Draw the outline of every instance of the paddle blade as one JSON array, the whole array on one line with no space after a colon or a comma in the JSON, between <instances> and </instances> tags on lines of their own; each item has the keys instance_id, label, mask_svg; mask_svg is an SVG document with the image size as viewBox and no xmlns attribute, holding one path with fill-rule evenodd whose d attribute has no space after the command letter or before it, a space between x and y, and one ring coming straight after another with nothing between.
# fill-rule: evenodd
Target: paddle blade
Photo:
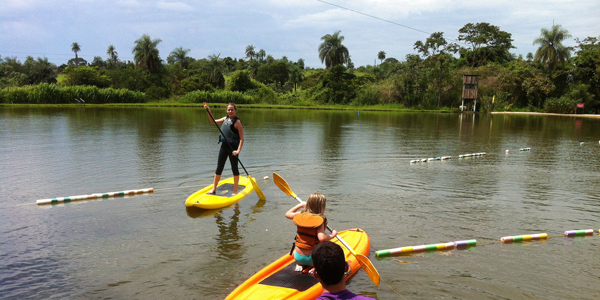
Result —
<instances>
[{"instance_id":1,"label":"paddle blade","mask_svg":"<svg viewBox=\"0 0 600 300\"><path fill-rule=\"evenodd\" d=\"M255 179L249 176L248 176L253 186L254 190L258 196L259 198L259 200L266 200L266 198L256 181Z\"/></svg>"},{"instance_id":2,"label":"paddle blade","mask_svg":"<svg viewBox=\"0 0 600 300\"><path fill-rule=\"evenodd\" d=\"M289 186L289 184L280 176L276 173L274 171L273 175L273 179L275 184L285 193L289 196L296 198L297 198L297 195L293 192Z\"/></svg>"},{"instance_id":3,"label":"paddle blade","mask_svg":"<svg viewBox=\"0 0 600 300\"><path fill-rule=\"evenodd\" d=\"M359 263L363 269L367 274L372 281L376 286L379 286L380 282L380 276L378 272L371 262L365 255L359 254L355 254L356 259L357 258Z\"/></svg>"}]
</instances>

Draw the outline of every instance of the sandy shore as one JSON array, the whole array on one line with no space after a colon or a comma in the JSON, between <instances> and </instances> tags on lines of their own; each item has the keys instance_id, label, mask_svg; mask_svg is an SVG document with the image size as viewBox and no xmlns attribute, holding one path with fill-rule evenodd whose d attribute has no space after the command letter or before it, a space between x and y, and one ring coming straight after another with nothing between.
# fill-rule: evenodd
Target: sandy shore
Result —
<instances>
[{"instance_id":1,"label":"sandy shore","mask_svg":"<svg viewBox=\"0 0 600 300\"><path fill-rule=\"evenodd\" d=\"M600 115L594 114L563 114L547 113L527 112L491 112L491 114L511 114L532 115L538 115L559 116L570 117L581 118L600 118Z\"/></svg>"}]
</instances>

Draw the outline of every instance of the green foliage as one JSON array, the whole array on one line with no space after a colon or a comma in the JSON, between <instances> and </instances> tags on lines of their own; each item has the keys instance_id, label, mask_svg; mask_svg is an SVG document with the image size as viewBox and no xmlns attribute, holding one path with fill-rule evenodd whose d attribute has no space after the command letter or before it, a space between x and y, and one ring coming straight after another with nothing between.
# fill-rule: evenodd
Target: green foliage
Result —
<instances>
[{"instance_id":1,"label":"green foliage","mask_svg":"<svg viewBox=\"0 0 600 300\"><path fill-rule=\"evenodd\" d=\"M157 100L164 99L168 98L170 94L168 89L165 88L160 86L152 85L144 91L146 96L147 100Z\"/></svg>"},{"instance_id":2,"label":"green foliage","mask_svg":"<svg viewBox=\"0 0 600 300\"><path fill-rule=\"evenodd\" d=\"M254 103L253 98L244 94L240 92L224 91L209 92L205 91L195 91L186 94L177 99L180 101L190 103L201 103L205 102L216 103L228 103L232 102L238 104L249 104Z\"/></svg>"},{"instance_id":3,"label":"green foliage","mask_svg":"<svg viewBox=\"0 0 600 300\"><path fill-rule=\"evenodd\" d=\"M256 86L252 81L249 71L237 71L231 74L230 79L225 90L244 92L255 88Z\"/></svg>"},{"instance_id":4,"label":"green foliage","mask_svg":"<svg viewBox=\"0 0 600 300\"><path fill-rule=\"evenodd\" d=\"M459 60L453 56L459 45L447 42L442 32L433 33L427 40L415 42L414 48L418 54L410 54L402 61L389 56L383 51L375 53L382 63L354 68L348 50L342 43L344 38L339 31L323 37L318 53L326 68L305 68L303 59L293 62L284 56L280 60L251 45L246 48L246 59L220 58L219 54L196 60L187 56L190 50L180 47L171 52L167 60L169 64L163 66L156 47L160 40L151 40L146 34L136 41L134 51L137 63L119 61L115 47L109 46L107 52L109 58L105 61L96 56L91 65L77 55L81 48L76 42L73 46L76 58L58 68L46 59L28 57L22 65L16 58L0 58L1 103L75 103L74 99L85 99L86 103L135 102L171 98L196 104L204 101L224 103L231 101L244 104L337 105L401 105L423 109L448 107L456 110L461 100L463 75L479 74L479 101L486 112L492 109L491 99L496 99L492 110L521 110L538 111L544 108L557 111L567 98L585 104L585 113L600 112L600 70L600 38L587 38L577 42L578 53L572 60L566 61L571 47L557 47L569 34L559 27L544 31L537 41L544 48L537 61L513 57L508 51L512 46L511 35L487 23L469 24L459 30L459 40L469 43L470 47L461 49ZM134 91L130 96L113 91ZM544 72L547 65L553 72ZM36 84L18 89L13 87ZM560 58L554 66L553 58Z\"/></svg>"},{"instance_id":5,"label":"green foliage","mask_svg":"<svg viewBox=\"0 0 600 300\"><path fill-rule=\"evenodd\" d=\"M23 104L66 104L81 103L75 99L83 99L84 103L95 104L118 103L141 103L145 102L145 96L143 93L130 91L125 89L111 89L113 88L100 89L94 86L75 86L63 87L53 84L40 84L33 86L11 87L0 90L0 103Z\"/></svg>"},{"instance_id":6,"label":"green foliage","mask_svg":"<svg viewBox=\"0 0 600 300\"><path fill-rule=\"evenodd\" d=\"M15 71L14 67L9 64L1 63L0 66L0 88L19 86L25 85L27 83L28 79L27 75L21 72ZM2 61L0 58L0 62Z\"/></svg>"},{"instance_id":7,"label":"green foliage","mask_svg":"<svg viewBox=\"0 0 600 300\"><path fill-rule=\"evenodd\" d=\"M63 73L65 77L62 83L67 86L87 85L94 86L101 88L110 87L110 78L105 75L101 75L98 67L91 67L83 66L77 67L69 66L64 69Z\"/></svg>"},{"instance_id":8,"label":"green foliage","mask_svg":"<svg viewBox=\"0 0 600 300\"><path fill-rule=\"evenodd\" d=\"M563 65L570 57L571 48L563 45L562 42L571 37L568 30L562 28L562 26L557 24L552 26L551 30L545 29L541 29L541 33L539 37L534 40L533 44L539 44L540 46L536 51L534 59L548 66L550 73L553 73L557 65Z\"/></svg>"},{"instance_id":9,"label":"green foliage","mask_svg":"<svg viewBox=\"0 0 600 300\"><path fill-rule=\"evenodd\" d=\"M321 62L325 64L327 69L331 68L337 65L347 64L351 63L349 51L342 43L345 37L340 36L341 31L336 31L333 35L327 34L320 39L323 41L319 46L319 57Z\"/></svg>"},{"instance_id":10,"label":"green foliage","mask_svg":"<svg viewBox=\"0 0 600 300\"><path fill-rule=\"evenodd\" d=\"M157 45L163 40L159 39L151 40L150 36L144 34L141 38L135 41L135 46L132 52L134 55L135 62L137 66L141 67L142 70L151 72L152 73L156 73L160 70L161 66L161 61L157 47Z\"/></svg>"},{"instance_id":11,"label":"green foliage","mask_svg":"<svg viewBox=\"0 0 600 300\"><path fill-rule=\"evenodd\" d=\"M509 100L510 104L519 107L527 107L536 106L540 108L543 107L544 99L554 90L554 86L548 77L544 75L541 71L525 61L521 60L516 60L507 64L507 67L502 69L499 76L500 83L504 92L511 94L513 99Z\"/></svg>"},{"instance_id":12,"label":"green foliage","mask_svg":"<svg viewBox=\"0 0 600 300\"><path fill-rule=\"evenodd\" d=\"M574 61L575 69L573 75L575 80L585 84L589 85L590 91L595 97L596 99L600 99L600 44L598 41L600 38L588 37L582 41L578 41L578 46L580 49L573 61Z\"/></svg>"},{"instance_id":13,"label":"green foliage","mask_svg":"<svg viewBox=\"0 0 600 300\"><path fill-rule=\"evenodd\" d=\"M355 75L345 72L346 68L341 65L336 65L322 74L319 79L318 84L313 90L311 99L318 103L349 104L356 96L356 87L353 81L356 77Z\"/></svg>"},{"instance_id":14,"label":"green foliage","mask_svg":"<svg viewBox=\"0 0 600 300\"><path fill-rule=\"evenodd\" d=\"M574 113L578 101L564 97L560 98L550 98L546 100L544 108L547 113L551 113L570 114Z\"/></svg>"},{"instance_id":15,"label":"green foliage","mask_svg":"<svg viewBox=\"0 0 600 300\"><path fill-rule=\"evenodd\" d=\"M589 91L589 85L578 83L580 84L575 84L571 86L570 90L564 97L572 100L578 103L585 103L585 111L589 113L597 113L600 109L600 102L596 99L595 95L591 94Z\"/></svg>"},{"instance_id":16,"label":"green foliage","mask_svg":"<svg viewBox=\"0 0 600 300\"><path fill-rule=\"evenodd\" d=\"M482 66L489 61L503 63L512 60L509 50L513 48L511 34L500 30L498 26L491 25L486 22L473 24L469 23L459 30L459 35L458 40L466 42L471 45L471 49L461 48L461 57L472 67Z\"/></svg>"},{"instance_id":17,"label":"green foliage","mask_svg":"<svg viewBox=\"0 0 600 300\"><path fill-rule=\"evenodd\" d=\"M28 84L49 83L56 83L56 79L57 67L53 64L49 62L47 58L39 58L36 60L32 57L28 57L23 66L23 71L26 73L28 80L27 79Z\"/></svg>"},{"instance_id":18,"label":"green foliage","mask_svg":"<svg viewBox=\"0 0 600 300\"><path fill-rule=\"evenodd\" d=\"M184 79L180 82L179 87L177 94L185 94L194 91L198 90L205 91L215 91L214 87L205 80L206 76L197 75L191 76Z\"/></svg>"},{"instance_id":19,"label":"green foliage","mask_svg":"<svg viewBox=\"0 0 600 300\"><path fill-rule=\"evenodd\" d=\"M381 95L380 91L375 87L374 86L370 86L365 88L364 88L359 91L357 96L352 102L353 105L359 105L363 106L370 105L375 105L380 103Z\"/></svg>"},{"instance_id":20,"label":"green foliage","mask_svg":"<svg viewBox=\"0 0 600 300\"><path fill-rule=\"evenodd\" d=\"M275 84L279 87L283 87L284 83L288 81L290 72L288 68L287 64L281 61L270 64L266 64L260 67L256 79L261 82L265 84Z\"/></svg>"},{"instance_id":21,"label":"green foliage","mask_svg":"<svg viewBox=\"0 0 600 300\"><path fill-rule=\"evenodd\" d=\"M128 67L124 69L114 70L107 70L105 75L110 78L111 83L112 87L118 89L122 88L127 89L134 91L143 91L151 85L149 74L138 68Z\"/></svg>"},{"instance_id":22,"label":"green foliage","mask_svg":"<svg viewBox=\"0 0 600 300\"><path fill-rule=\"evenodd\" d=\"M264 85L260 85L259 87L248 91L247 94L249 96L253 99L253 103L260 103L277 104L278 99L277 95L273 90L268 87Z\"/></svg>"}]
</instances>

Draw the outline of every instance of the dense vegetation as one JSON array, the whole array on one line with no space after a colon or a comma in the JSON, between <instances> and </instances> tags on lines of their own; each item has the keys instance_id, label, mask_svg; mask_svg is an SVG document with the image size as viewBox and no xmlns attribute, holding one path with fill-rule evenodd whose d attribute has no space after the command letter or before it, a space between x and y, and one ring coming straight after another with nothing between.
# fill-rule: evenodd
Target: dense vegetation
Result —
<instances>
[{"instance_id":1,"label":"dense vegetation","mask_svg":"<svg viewBox=\"0 0 600 300\"><path fill-rule=\"evenodd\" d=\"M91 63L78 56L83 48L77 43L71 44L75 57L59 67L45 59L29 57L22 63L14 57L0 58L0 103L137 103L151 101L184 103L219 102L234 102L242 104L337 105L369 106L378 105L423 109L447 109L456 110L462 101L463 75L479 75L479 102L484 110L519 110L573 113L577 103L584 103L586 113L598 113L600 109L600 37L587 37L582 40L576 38L577 46L572 49L561 44L572 36L559 25L541 31L539 38L531 42L539 46L535 54L530 53L525 57L517 57L509 52L513 48L511 35L488 23L469 23L459 30L458 43L449 43L442 32L434 33L424 41L416 41L414 45L415 53L407 55L403 60L388 58L383 50L376 53L380 65L355 67L351 59L351 50L343 45L344 38L340 31L323 36L317 53L325 69L305 68L303 59L293 62L284 57L277 59L250 45L245 49L245 58L236 59L214 55L201 59L195 59L187 55L190 50L180 47L173 50L163 62L156 47L162 41L145 35L133 43L134 62L120 60L114 46L110 45L107 50L107 59L96 56Z\"/></svg>"}]
</instances>

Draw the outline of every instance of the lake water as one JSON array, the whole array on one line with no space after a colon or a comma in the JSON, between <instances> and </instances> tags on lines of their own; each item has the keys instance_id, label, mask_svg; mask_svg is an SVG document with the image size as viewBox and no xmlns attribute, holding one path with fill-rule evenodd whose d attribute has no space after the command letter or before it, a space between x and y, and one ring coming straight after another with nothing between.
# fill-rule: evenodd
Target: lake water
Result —
<instances>
[{"instance_id":1,"label":"lake water","mask_svg":"<svg viewBox=\"0 0 600 300\"><path fill-rule=\"evenodd\" d=\"M316 190L327 196L329 225L338 230L359 227L369 233L372 248L370 258L382 277L381 285L376 288L362 270L348 283L353 292L380 299L598 299L600 295L600 162L600 119L548 116L294 110L240 109L238 116L243 120L246 142L240 157L250 175L256 177L267 199L261 202L254 193L232 206L212 211L186 209L184 202L191 193L212 183L218 149L218 132L203 108L0 107L0 299L222 299L255 272L289 251L296 229L283 214L297 202L279 190L272 180L273 171L285 178L294 192L303 199ZM384 258L375 257L376 250L477 239L477 247L415 253ZM155 191L149 194L48 205L36 205L38 199L151 188ZM499 242L502 236L547 233L548 239L508 244ZM565 230L594 229L592 236L564 237ZM451 156L449 160L410 164L411 160ZM485 156L462 158L458 155L485 152ZM212 108L218 118L225 115L225 108ZM228 178L232 171L227 163L223 176Z\"/></svg>"}]
</instances>

